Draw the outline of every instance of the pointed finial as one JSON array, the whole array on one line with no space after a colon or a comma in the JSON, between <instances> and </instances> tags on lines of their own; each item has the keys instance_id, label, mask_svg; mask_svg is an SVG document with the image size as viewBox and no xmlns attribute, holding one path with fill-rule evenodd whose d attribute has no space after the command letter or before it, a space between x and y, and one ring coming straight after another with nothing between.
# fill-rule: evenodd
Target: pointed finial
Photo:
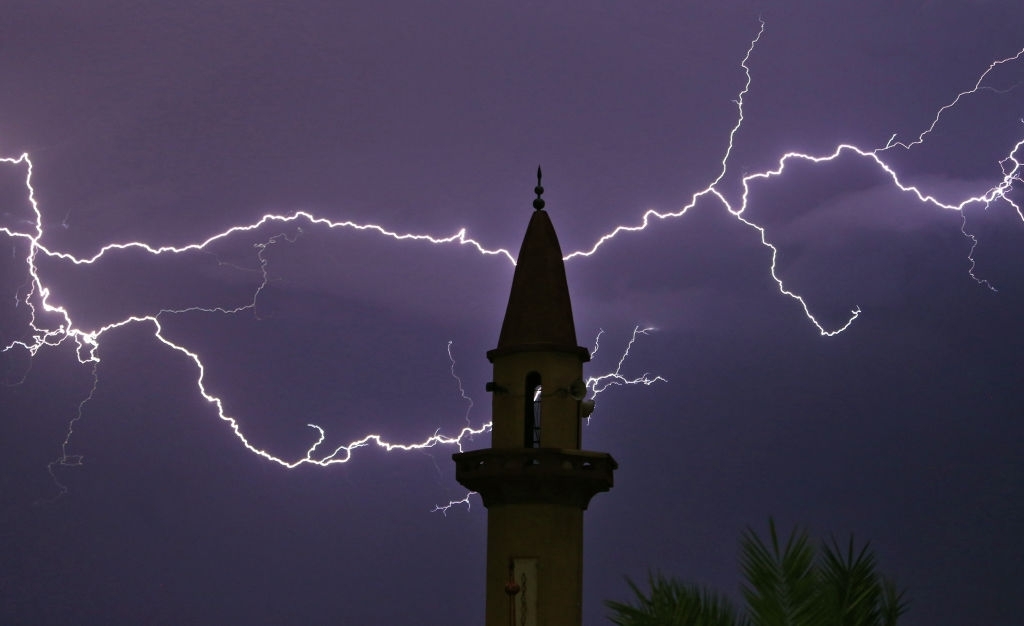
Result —
<instances>
[{"instance_id":1,"label":"pointed finial","mask_svg":"<svg viewBox=\"0 0 1024 626\"><path fill-rule=\"evenodd\" d=\"M537 210L542 210L545 206L545 202L541 197L544 191L544 189L541 184L542 173L540 165L538 166L537 173L537 185L534 190L537 196L537 197L533 202L533 207Z\"/></svg>"}]
</instances>

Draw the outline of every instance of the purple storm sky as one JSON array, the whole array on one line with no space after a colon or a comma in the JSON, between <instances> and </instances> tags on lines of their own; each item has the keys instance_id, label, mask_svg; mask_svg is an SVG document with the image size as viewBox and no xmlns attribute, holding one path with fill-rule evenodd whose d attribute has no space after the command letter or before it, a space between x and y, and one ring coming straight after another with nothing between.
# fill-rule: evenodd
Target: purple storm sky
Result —
<instances>
[{"instance_id":1,"label":"purple storm sky","mask_svg":"<svg viewBox=\"0 0 1024 626\"><path fill-rule=\"evenodd\" d=\"M869 150L918 137L957 94L970 89L989 65L1024 48L1019 2L1003 1L623 3L321 2L27 2L7 1L0 24L0 156L30 155L45 249L89 258L111 241L183 246L271 213L309 212L319 217L444 238L462 229L485 248L517 251L530 215L535 166L543 164L547 206L566 253L587 249L617 225L638 225L645 211L676 212L720 175L746 77L741 62L764 21L765 29L748 62L751 83L719 192L735 208L743 201L742 177L772 168L789 149L826 156L843 142ZM826 338L771 278L772 252L715 197L706 194L684 215L616 236L591 256L566 262L580 344L590 347L605 330L588 376L613 370L635 326L649 327L622 366L626 376L661 375L668 382L608 389L584 433L584 448L612 453L620 465L613 491L596 497L586 515L584 623L607 623L603 601L628 597L625 579L656 570L738 595L737 538L746 526L803 524L813 533L871 540L882 568L910 591L907 626L1017 626L1023 611L1024 455L1021 321L1024 317L1024 223L1007 201L946 211L902 193L873 161L847 153L829 164L794 163L782 177L751 185L746 214L778 248L777 274L828 330L841 327L856 306L862 313L845 333ZM466 494L455 481L450 445L407 453L361 447L348 463L287 469L249 452L196 389L196 364L158 340L149 321L112 329L100 336L95 390L91 366L78 364L72 340L30 355L16 346L0 356L0 622L12 624L472 624L482 620L486 511L477 497L442 514L430 510ZM81 331L165 309L245 306L260 284L260 249L269 280L251 308L234 315L198 312L160 315L165 337L202 357L206 383L252 444L284 459L302 459L322 426L330 449L373 432L406 443L489 420L487 349L495 347L513 270L507 258L456 244L436 245L296 221L229 236L200 252L156 257L138 249L110 252L89 266L38 254L38 270L53 303L66 307ZM978 91L947 110L921 145L880 153L904 180L952 204L998 184L1001 162L1024 136L1023 58L994 68ZM33 219L23 163L0 163L0 342L30 341L27 256ZM66 449L83 464L48 471L81 408ZM449 342L470 406L450 372ZM490 444L485 434L465 443L470 450Z\"/></svg>"}]
</instances>

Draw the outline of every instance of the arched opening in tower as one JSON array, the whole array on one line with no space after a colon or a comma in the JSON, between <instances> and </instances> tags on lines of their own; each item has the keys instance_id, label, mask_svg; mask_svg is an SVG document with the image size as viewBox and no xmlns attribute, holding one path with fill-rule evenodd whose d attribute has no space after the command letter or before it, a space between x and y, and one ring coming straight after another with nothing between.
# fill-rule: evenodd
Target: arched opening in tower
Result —
<instances>
[{"instance_id":1,"label":"arched opening in tower","mask_svg":"<svg viewBox=\"0 0 1024 626\"><path fill-rule=\"evenodd\" d=\"M541 444L542 385L540 373L533 371L528 374L525 382L524 405L524 448L538 448Z\"/></svg>"}]
</instances>

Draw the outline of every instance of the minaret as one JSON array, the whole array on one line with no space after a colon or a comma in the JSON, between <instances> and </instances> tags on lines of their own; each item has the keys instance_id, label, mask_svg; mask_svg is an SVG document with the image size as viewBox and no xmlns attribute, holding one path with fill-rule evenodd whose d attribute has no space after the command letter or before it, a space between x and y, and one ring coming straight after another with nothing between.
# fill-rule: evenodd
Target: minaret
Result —
<instances>
[{"instance_id":1,"label":"minaret","mask_svg":"<svg viewBox=\"0 0 1024 626\"><path fill-rule=\"evenodd\" d=\"M583 513L594 494L611 489L616 463L609 454L581 450L581 423L594 404L584 400L586 390L581 366L591 358L588 350L577 343L569 293L560 246L542 199L541 172L539 167L534 210L520 250L497 347L486 354L493 367L493 379L486 387L492 394L492 447L453 455L458 482L479 494L488 510L486 589L486 626L562 626L581 625L583 533Z\"/></svg>"}]
</instances>

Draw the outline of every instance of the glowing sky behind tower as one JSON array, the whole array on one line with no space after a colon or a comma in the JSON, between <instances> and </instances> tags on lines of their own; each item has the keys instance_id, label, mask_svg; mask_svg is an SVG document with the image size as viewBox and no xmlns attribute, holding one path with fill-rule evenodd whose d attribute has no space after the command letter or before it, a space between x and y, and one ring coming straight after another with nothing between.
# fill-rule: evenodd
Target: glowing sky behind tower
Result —
<instances>
[{"instance_id":1,"label":"glowing sky behind tower","mask_svg":"<svg viewBox=\"0 0 1024 626\"><path fill-rule=\"evenodd\" d=\"M611 452L621 465L613 491L594 500L586 518L585 622L601 623L604 599L625 597L624 574L641 579L649 568L732 591L736 584L736 539L745 525L777 520L872 540L883 568L910 590L909 624L1014 624L1021 610L1017 570L1022 559L1020 319L1024 318L1020 161L1024 156L1024 45L1014 2L815 4L740 2L715 8L436 4L338 7L330 3L43 6L17 2L6 12L0 64L0 239L12 250L0 267L2 360L1 621L13 623L473 623L481 617L485 509L454 482L450 453L487 445L489 363L531 202L536 163L544 164L544 196L565 252L579 340L596 354L586 370L598 407L584 432L584 447Z\"/></svg>"}]
</instances>

